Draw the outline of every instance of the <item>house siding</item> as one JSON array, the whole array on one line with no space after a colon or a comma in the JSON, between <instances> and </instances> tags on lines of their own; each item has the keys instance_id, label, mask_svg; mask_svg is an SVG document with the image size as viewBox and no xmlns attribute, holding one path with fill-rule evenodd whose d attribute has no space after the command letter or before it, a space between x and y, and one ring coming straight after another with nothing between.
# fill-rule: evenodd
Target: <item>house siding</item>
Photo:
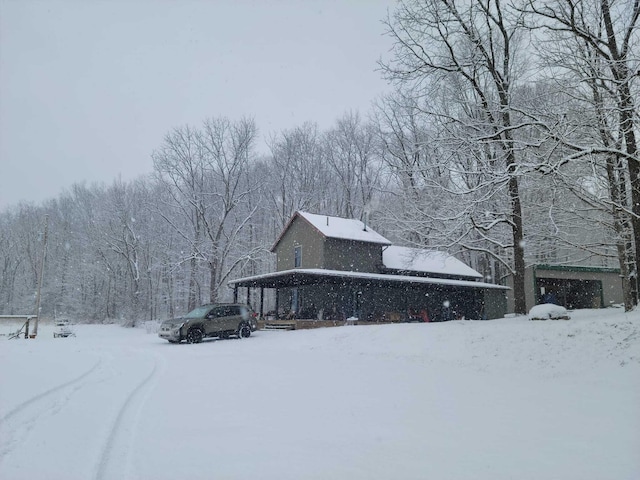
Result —
<instances>
[{"instance_id":1,"label":"house siding","mask_svg":"<svg viewBox=\"0 0 640 480\"><path fill-rule=\"evenodd\" d=\"M378 272L382 263L382 245L348 240L328 238L325 243L325 253L324 251L325 268L331 270L336 270L360 272Z\"/></svg>"},{"instance_id":2,"label":"house siding","mask_svg":"<svg viewBox=\"0 0 640 480\"><path fill-rule=\"evenodd\" d=\"M382 263L382 246L379 244L332 238L326 238L311 225L300 217L296 217L281 238L274 250L277 256L276 268L278 272L295 268L295 247L300 245L302 254L300 268L308 269L319 268L331 270L336 270L362 272L378 272Z\"/></svg>"},{"instance_id":3,"label":"house siding","mask_svg":"<svg viewBox=\"0 0 640 480\"><path fill-rule=\"evenodd\" d=\"M277 255L276 270L281 271L295 269L295 246L301 246L301 263L300 268L310 269L313 268L326 268L324 265L324 245L325 241L321 234L312 226L298 216L293 221L280 240L274 251Z\"/></svg>"},{"instance_id":4,"label":"house siding","mask_svg":"<svg viewBox=\"0 0 640 480\"><path fill-rule=\"evenodd\" d=\"M508 297L505 291L501 290L495 290L487 289L483 291L484 311L482 317L484 319L495 319L503 317L507 309Z\"/></svg>"}]
</instances>

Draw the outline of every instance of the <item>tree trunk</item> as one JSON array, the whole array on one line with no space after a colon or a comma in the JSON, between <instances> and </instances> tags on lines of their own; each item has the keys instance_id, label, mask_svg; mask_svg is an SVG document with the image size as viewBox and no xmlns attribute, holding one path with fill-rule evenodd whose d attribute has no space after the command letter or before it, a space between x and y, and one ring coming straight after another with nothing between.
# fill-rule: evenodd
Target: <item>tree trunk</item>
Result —
<instances>
[{"instance_id":1,"label":"tree trunk","mask_svg":"<svg viewBox=\"0 0 640 480\"><path fill-rule=\"evenodd\" d=\"M513 289L514 301L514 313L519 314L526 314L525 279L524 240L522 218L522 209L519 194L517 178L512 176L509 180L509 191L511 199L512 208L514 263Z\"/></svg>"},{"instance_id":2,"label":"tree trunk","mask_svg":"<svg viewBox=\"0 0 640 480\"><path fill-rule=\"evenodd\" d=\"M634 306L633 290L630 275L629 266L629 250L626 246L628 234L625 230L629 229L629 220L630 216L623 210L623 206L627 204L627 196L624 178L618 178L616 172L620 159L610 156L606 159L606 169L611 198L613 203L612 212L614 230L617 236L616 243L616 247L622 280L623 296L623 300L625 307L625 311L630 311Z\"/></svg>"},{"instance_id":3,"label":"tree trunk","mask_svg":"<svg viewBox=\"0 0 640 480\"><path fill-rule=\"evenodd\" d=\"M217 274L218 270L217 266L218 264L217 259L213 259L213 260L209 262L210 272L210 303L214 303L218 301L218 295Z\"/></svg>"},{"instance_id":4,"label":"tree trunk","mask_svg":"<svg viewBox=\"0 0 640 480\"><path fill-rule=\"evenodd\" d=\"M196 270L197 264L196 259L194 254L190 261L190 276L189 281L188 304L188 312L196 308Z\"/></svg>"}]
</instances>

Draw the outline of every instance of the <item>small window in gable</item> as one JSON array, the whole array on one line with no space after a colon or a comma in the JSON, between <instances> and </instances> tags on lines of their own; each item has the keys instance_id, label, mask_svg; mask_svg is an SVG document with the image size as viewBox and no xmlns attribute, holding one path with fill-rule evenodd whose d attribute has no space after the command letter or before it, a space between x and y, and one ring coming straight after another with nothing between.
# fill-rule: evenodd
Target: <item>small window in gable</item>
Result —
<instances>
[{"instance_id":1,"label":"small window in gable","mask_svg":"<svg viewBox=\"0 0 640 480\"><path fill-rule=\"evenodd\" d=\"M302 258L301 246L297 245L299 246L295 246L294 251L294 268L298 268L301 267L301 256Z\"/></svg>"}]
</instances>

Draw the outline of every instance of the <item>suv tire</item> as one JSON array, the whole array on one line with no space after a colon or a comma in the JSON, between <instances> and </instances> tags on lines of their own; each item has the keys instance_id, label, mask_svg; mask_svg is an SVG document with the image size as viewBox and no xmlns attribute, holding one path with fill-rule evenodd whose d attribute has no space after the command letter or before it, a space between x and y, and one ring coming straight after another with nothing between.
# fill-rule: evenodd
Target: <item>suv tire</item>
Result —
<instances>
[{"instance_id":1,"label":"suv tire","mask_svg":"<svg viewBox=\"0 0 640 480\"><path fill-rule=\"evenodd\" d=\"M251 334L251 328L247 323L243 323L239 326L237 334L238 338L242 339L243 338L248 338Z\"/></svg>"},{"instance_id":2,"label":"suv tire","mask_svg":"<svg viewBox=\"0 0 640 480\"><path fill-rule=\"evenodd\" d=\"M189 343L201 343L203 338L203 331L198 327L192 327L187 333L186 339L188 344Z\"/></svg>"}]
</instances>

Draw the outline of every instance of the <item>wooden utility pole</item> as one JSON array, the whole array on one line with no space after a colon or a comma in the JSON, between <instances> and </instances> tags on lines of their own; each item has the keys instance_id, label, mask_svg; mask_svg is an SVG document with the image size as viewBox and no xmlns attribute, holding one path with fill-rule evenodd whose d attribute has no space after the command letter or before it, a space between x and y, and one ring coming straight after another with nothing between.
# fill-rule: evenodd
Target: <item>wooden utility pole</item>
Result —
<instances>
[{"instance_id":1,"label":"wooden utility pole","mask_svg":"<svg viewBox=\"0 0 640 480\"><path fill-rule=\"evenodd\" d=\"M35 316L36 315L34 328L30 338L35 338L37 335L40 316L40 307L41 293L43 281L44 269L46 255L47 249L48 225L48 213L45 216L45 223L43 239L43 244L42 257L40 267L38 286L36 300Z\"/></svg>"}]
</instances>

